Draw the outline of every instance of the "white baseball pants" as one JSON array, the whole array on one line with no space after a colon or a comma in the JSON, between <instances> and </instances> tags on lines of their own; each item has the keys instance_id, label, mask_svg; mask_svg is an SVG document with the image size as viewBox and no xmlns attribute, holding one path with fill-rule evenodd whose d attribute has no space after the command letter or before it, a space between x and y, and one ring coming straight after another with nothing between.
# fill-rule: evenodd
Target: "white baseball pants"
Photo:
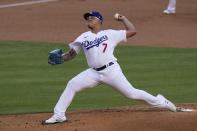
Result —
<instances>
[{"instance_id":1,"label":"white baseball pants","mask_svg":"<svg viewBox=\"0 0 197 131\"><path fill-rule=\"evenodd\" d=\"M169 0L169 2L167 10L175 11L176 9L176 0Z\"/></svg>"},{"instance_id":2,"label":"white baseball pants","mask_svg":"<svg viewBox=\"0 0 197 131\"><path fill-rule=\"evenodd\" d=\"M161 101L156 97L142 90L136 89L130 84L122 72L121 68L117 62L114 63L114 64L108 67L101 71L97 71L91 68L88 69L82 72L69 81L66 87L59 100L54 109L54 114L58 115L59 116L64 116L67 109L71 103L76 93L85 89L89 88L93 88L100 84L105 84L115 89L128 98L131 99L142 101L154 107L161 107L162 105Z\"/></svg>"}]
</instances>

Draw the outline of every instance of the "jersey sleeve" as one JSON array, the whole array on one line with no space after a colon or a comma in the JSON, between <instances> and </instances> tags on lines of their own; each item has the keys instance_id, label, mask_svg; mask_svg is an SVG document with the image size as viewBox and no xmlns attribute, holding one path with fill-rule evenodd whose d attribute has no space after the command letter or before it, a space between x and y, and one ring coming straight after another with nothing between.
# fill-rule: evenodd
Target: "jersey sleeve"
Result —
<instances>
[{"instance_id":1,"label":"jersey sleeve","mask_svg":"<svg viewBox=\"0 0 197 131\"><path fill-rule=\"evenodd\" d=\"M77 54L81 51L82 47L81 42L82 44L82 40L80 35L75 41L69 44L69 46L70 48L75 50Z\"/></svg>"},{"instance_id":2,"label":"jersey sleeve","mask_svg":"<svg viewBox=\"0 0 197 131\"><path fill-rule=\"evenodd\" d=\"M113 38L117 44L120 42L127 42L126 34L126 30L113 30L112 32Z\"/></svg>"}]
</instances>

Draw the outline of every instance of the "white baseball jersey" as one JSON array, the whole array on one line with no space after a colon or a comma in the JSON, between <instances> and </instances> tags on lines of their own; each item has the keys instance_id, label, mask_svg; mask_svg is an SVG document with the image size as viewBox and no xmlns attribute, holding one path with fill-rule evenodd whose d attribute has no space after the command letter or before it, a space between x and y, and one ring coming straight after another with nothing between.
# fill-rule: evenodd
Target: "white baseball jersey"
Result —
<instances>
[{"instance_id":1,"label":"white baseball jersey","mask_svg":"<svg viewBox=\"0 0 197 131\"><path fill-rule=\"evenodd\" d=\"M84 50L88 65L93 68L98 68L109 63L110 62L118 60L114 57L113 52L115 47L119 42L124 41L126 42L126 30L116 30L108 29L110 30L105 30L101 31L96 34L89 31L81 34L73 43L69 44L70 48L73 48L78 54L83 47L83 51Z\"/></svg>"}]
</instances>

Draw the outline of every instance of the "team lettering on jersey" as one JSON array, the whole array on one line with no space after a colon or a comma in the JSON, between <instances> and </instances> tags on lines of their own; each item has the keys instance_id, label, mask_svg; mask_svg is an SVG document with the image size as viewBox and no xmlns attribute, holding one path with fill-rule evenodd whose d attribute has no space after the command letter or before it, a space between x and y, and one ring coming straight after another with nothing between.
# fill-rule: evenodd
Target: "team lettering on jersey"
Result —
<instances>
[{"instance_id":1,"label":"team lettering on jersey","mask_svg":"<svg viewBox=\"0 0 197 131\"><path fill-rule=\"evenodd\" d=\"M103 42L108 40L108 39L107 35L105 35L99 38L94 39L96 40L90 41L86 40L82 42L82 45L88 50L91 48L96 47L94 46L99 47L99 45Z\"/></svg>"}]
</instances>

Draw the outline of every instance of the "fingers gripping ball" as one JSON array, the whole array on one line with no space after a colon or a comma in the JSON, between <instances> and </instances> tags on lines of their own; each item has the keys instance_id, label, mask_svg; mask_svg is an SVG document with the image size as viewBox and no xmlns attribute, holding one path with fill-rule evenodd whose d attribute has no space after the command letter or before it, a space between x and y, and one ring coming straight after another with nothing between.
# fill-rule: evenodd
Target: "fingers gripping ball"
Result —
<instances>
[{"instance_id":1,"label":"fingers gripping ball","mask_svg":"<svg viewBox=\"0 0 197 131\"><path fill-rule=\"evenodd\" d=\"M115 13L114 15L114 19L118 20L120 15L121 14Z\"/></svg>"},{"instance_id":2,"label":"fingers gripping ball","mask_svg":"<svg viewBox=\"0 0 197 131\"><path fill-rule=\"evenodd\" d=\"M48 59L48 63L52 65L61 64L64 62L64 58L63 60L62 54L62 52L63 54L62 49L56 49L52 51L49 53Z\"/></svg>"}]
</instances>

